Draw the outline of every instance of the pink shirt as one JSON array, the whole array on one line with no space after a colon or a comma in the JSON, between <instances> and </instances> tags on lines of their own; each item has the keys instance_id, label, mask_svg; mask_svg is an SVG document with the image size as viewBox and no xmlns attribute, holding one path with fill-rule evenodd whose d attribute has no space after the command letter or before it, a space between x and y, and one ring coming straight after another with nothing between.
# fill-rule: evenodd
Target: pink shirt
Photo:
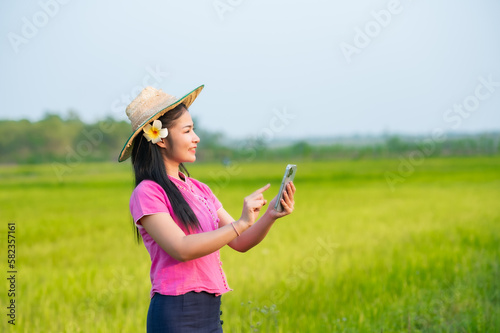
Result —
<instances>
[{"instance_id":1,"label":"pink shirt","mask_svg":"<svg viewBox=\"0 0 500 333\"><path fill-rule=\"evenodd\" d=\"M155 182L150 180L144 180L133 191L130 201L130 208L133 219L139 230L146 248L150 255L152 263L150 273L152 287L150 296L159 293L165 295L180 295L192 291L200 292L204 291L218 295L231 290L228 286L225 274L222 268L219 250L203 257L183 262L178 261L165 252L151 237L138 221L144 216L159 213L168 213L179 227L187 234L186 230L175 216L169 200L163 188ZM177 186L199 220L202 230L193 231L193 233L205 232L218 229L218 220L217 211L222 205L212 192L208 186L179 172L179 174L185 181L179 180L169 176L170 180Z\"/></svg>"}]
</instances>

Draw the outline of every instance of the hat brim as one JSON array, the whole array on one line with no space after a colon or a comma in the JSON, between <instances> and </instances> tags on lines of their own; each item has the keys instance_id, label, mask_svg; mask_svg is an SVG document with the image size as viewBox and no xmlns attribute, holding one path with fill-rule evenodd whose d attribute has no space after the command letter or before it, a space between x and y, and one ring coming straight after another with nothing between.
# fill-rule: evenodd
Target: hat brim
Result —
<instances>
[{"instance_id":1,"label":"hat brim","mask_svg":"<svg viewBox=\"0 0 500 333\"><path fill-rule=\"evenodd\" d=\"M159 118L169 111L173 109L182 103L189 109L190 106L198 96L205 85L202 85L187 94L183 97L178 99L174 102L164 108L148 119L135 130L126 142L120 153L118 160L119 162L123 162L131 156L133 145L133 141L136 136L142 131L144 126L149 123Z\"/></svg>"}]
</instances>

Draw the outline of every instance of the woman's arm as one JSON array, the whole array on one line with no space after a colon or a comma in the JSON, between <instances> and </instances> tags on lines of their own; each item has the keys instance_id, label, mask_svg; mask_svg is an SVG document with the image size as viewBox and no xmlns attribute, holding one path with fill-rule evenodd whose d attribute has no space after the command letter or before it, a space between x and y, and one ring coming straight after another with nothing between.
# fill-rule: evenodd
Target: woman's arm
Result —
<instances>
[{"instance_id":1,"label":"woman's arm","mask_svg":"<svg viewBox=\"0 0 500 333\"><path fill-rule=\"evenodd\" d=\"M157 244L166 252L175 259L179 261L186 261L198 258L207 255L216 251L238 236L230 224L213 231L186 235L175 222L169 214L165 213L158 213L145 216L140 219L141 224ZM234 222L234 226L240 233L246 230L253 224L261 209L266 203L262 193L270 186L266 186L256 191L244 199L243 211L239 220Z\"/></svg>"},{"instance_id":2,"label":"woman's arm","mask_svg":"<svg viewBox=\"0 0 500 333\"><path fill-rule=\"evenodd\" d=\"M148 233L159 246L166 252L175 259L182 262L198 258L207 255L216 251L238 236L231 225L227 225L223 228L208 232L186 235L167 213L157 213L159 214L148 215L141 218L141 223ZM235 227L239 229L244 230L248 228L247 223L240 220L235 222Z\"/></svg>"},{"instance_id":3,"label":"woman's arm","mask_svg":"<svg viewBox=\"0 0 500 333\"><path fill-rule=\"evenodd\" d=\"M238 229L241 235L227 244L232 248L240 252L245 252L252 248L261 242L265 237L276 220L293 212L294 206L294 199L295 187L292 181L287 187L282 200L283 210L281 213L274 210L274 205L277 198L274 198L270 203L268 208L262 217L250 228L244 232ZM220 208L217 212L220 220L219 227L224 228L234 221L234 220L224 208ZM237 223L234 227L238 228Z\"/></svg>"},{"instance_id":4,"label":"woman's arm","mask_svg":"<svg viewBox=\"0 0 500 333\"><path fill-rule=\"evenodd\" d=\"M229 246L233 249L240 252L245 252L260 243L265 237L273 224L275 220L270 218L270 216L266 212L253 226L244 232L238 229L241 235L228 243ZM220 208L217 212L220 220L219 224L221 229L231 225L229 224L236 220L234 220L230 215L224 208ZM238 228L237 223L234 227Z\"/></svg>"}]
</instances>

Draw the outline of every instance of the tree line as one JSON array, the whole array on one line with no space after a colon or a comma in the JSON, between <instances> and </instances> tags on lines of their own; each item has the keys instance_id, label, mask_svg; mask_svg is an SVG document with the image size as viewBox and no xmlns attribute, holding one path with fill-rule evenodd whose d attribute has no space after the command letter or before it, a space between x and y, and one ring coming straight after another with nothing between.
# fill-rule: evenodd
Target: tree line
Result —
<instances>
[{"instance_id":1,"label":"tree line","mask_svg":"<svg viewBox=\"0 0 500 333\"><path fill-rule=\"evenodd\" d=\"M439 156L455 156L496 155L500 154L500 132L480 133L466 135L446 134L412 137L389 135L373 142L349 144L343 143L315 144L310 141L297 141L285 146L274 146L264 140L252 138L237 141L229 140L221 133L197 129L197 134L202 138L197 155L199 161L218 162L229 163L234 160L272 160L295 159L293 160L387 158L413 153L428 157ZM63 163L70 163L90 161L115 161L125 142L131 134L130 122L116 120L110 117L90 124L81 121L74 112L65 117L48 112L41 120L33 122L28 120L0 120L0 130L3 134L0 138L0 164L32 164L58 162Z\"/></svg>"}]
</instances>

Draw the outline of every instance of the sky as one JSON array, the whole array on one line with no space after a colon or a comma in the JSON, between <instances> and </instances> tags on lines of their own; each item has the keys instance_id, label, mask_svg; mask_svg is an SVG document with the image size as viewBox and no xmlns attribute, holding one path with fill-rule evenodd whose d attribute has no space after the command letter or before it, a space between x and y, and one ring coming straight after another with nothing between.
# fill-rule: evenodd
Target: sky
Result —
<instances>
[{"instance_id":1,"label":"sky","mask_svg":"<svg viewBox=\"0 0 500 333\"><path fill-rule=\"evenodd\" d=\"M151 85L179 98L203 83L206 87L190 108L199 129L224 132L230 138L260 138L264 139L326 137L399 133L424 135L436 130L463 132L500 130L500 2L492 0L433 1L429 0L283 1L206 0L202 1L57 0L3 1L0 5L0 97L4 106L0 109L0 119L21 119L40 120L48 111L65 115L72 109L87 123L110 116L126 120L125 107L145 86Z\"/></svg>"}]
</instances>

